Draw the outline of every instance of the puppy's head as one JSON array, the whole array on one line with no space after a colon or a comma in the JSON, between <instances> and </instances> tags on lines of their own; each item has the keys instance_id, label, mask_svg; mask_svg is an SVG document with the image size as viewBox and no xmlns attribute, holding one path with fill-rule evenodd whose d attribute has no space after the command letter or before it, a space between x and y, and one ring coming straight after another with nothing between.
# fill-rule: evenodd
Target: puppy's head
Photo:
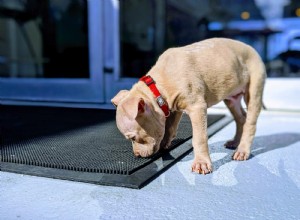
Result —
<instances>
[{"instance_id":1,"label":"puppy's head","mask_svg":"<svg viewBox=\"0 0 300 220\"><path fill-rule=\"evenodd\" d=\"M131 96L127 90L122 90L111 100L113 104L117 107L116 116L116 120L117 126L121 133L128 139L132 141L133 151L135 156L148 157L158 152L160 144L163 138L165 130L165 117L155 112L153 106L148 102L142 98L135 96Z\"/></svg>"}]
</instances>

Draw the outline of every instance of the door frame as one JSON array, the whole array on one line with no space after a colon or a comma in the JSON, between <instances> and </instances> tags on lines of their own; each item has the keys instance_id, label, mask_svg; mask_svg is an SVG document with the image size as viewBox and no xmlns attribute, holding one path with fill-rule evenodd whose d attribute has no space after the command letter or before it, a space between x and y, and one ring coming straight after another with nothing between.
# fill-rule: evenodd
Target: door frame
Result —
<instances>
[{"instance_id":1,"label":"door frame","mask_svg":"<svg viewBox=\"0 0 300 220\"><path fill-rule=\"evenodd\" d=\"M104 33L103 37L104 47L104 61L105 97L105 102L110 103L111 98L115 96L118 91L131 88L133 84L139 80L137 78L123 77L121 76L120 59L120 36L119 17L120 13L119 0L106 0L108 1L104 1Z\"/></svg>"}]
</instances>

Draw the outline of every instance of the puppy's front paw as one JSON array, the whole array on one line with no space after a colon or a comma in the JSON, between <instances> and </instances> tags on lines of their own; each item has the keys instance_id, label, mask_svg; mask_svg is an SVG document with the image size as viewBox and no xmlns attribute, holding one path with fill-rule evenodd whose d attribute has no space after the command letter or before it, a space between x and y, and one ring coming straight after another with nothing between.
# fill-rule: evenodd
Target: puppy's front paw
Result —
<instances>
[{"instance_id":1,"label":"puppy's front paw","mask_svg":"<svg viewBox=\"0 0 300 220\"><path fill-rule=\"evenodd\" d=\"M160 147L167 150L168 148L169 150L172 144L172 140L176 137L175 136L169 137L171 136L166 135L168 136L165 136L161 142Z\"/></svg>"},{"instance_id":2,"label":"puppy's front paw","mask_svg":"<svg viewBox=\"0 0 300 220\"><path fill-rule=\"evenodd\" d=\"M194 160L192 166L192 172L196 172L197 173L202 174L204 175L212 172L212 164L210 158L208 157L209 158L195 159Z\"/></svg>"},{"instance_id":3,"label":"puppy's front paw","mask_svg":"<svg viewBox=\"0 0 300 220\"><path fill-rule=\"evenodd\" d=\"M248 159L250 155L250 151L237 149L233 155L233 160L236 160L241 161L246 160Z\"/></svg>"}]
</instances>

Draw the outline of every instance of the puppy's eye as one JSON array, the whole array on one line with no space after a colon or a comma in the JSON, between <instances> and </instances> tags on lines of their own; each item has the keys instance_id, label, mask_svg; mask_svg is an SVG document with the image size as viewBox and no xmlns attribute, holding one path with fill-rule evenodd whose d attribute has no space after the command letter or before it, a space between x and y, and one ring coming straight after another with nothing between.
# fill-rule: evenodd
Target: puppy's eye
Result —
<instances>
[{"instance_id":1,"label":"puppy's eye","mask_svg":"<svg viewBox=\"0 0 300 220\"><path fill-rule=\"evenodd\" d=\"M136 141L136 137L132 137L131 140L131 141L135 142Z\"/></svg>"}]
</instances>

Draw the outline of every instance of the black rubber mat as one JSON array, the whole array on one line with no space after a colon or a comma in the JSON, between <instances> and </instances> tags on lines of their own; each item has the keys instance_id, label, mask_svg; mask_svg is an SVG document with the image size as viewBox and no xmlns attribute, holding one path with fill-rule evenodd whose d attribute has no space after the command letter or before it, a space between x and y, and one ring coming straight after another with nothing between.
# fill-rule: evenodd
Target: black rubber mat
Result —
<instances>
[{"instance_id":1,"label":"black rubber mat","mask_svg":"<svg viewBox=\"0 0 300 220\"><path fill-rule=\"evenodd\" d=\"M1 134L0 169L4 171L78 181L107 185L122 186L134 188L139 188L145 184L173 163L177 159L190 151L191 147L185 147L183 150L177 147L190 138L192 133L190 122L187 116L184 116L180 124L177 138L172 144L171 150L167 152L162 152L151 158L138 158L134 157L131 146L131 142L125 139L118 130L115 123L115 110L109 110L64 108L39 107L1 106L0 116L1 128ZM209 126L223 118L223 115L209 115L208 120ZM163 159L163 165L158 168L154 161L159 159Z\"/></svg>"}]
</instances>

